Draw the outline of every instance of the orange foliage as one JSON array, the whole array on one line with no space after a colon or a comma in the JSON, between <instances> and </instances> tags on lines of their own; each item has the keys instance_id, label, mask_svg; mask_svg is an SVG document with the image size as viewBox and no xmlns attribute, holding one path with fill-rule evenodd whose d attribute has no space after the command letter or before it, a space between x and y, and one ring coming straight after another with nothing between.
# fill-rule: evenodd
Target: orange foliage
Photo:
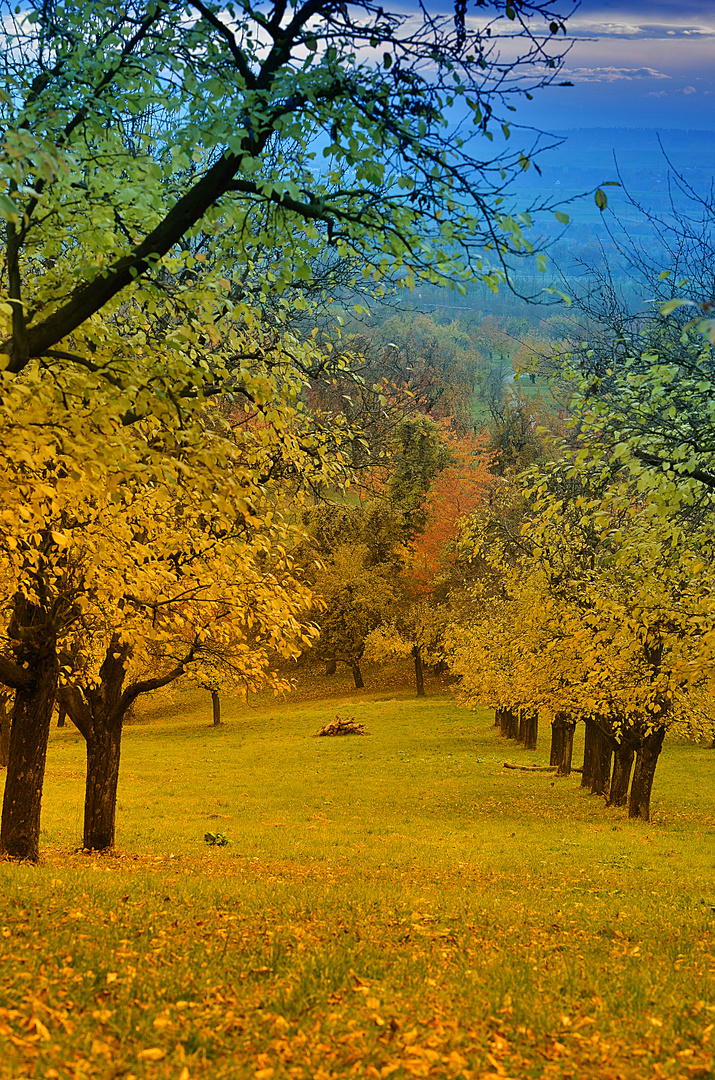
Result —
<instances>
[{"instance_id":1,"label":"orange foliage","mask_svg":"<svg viewBox=\"0 0 715 1080\"><path fill-rule=\"evenodd\" d=\"M415 589L421 596L432 592L434 579L448 565L451 555L451 548L458 535L459 523L487 501L495 480L490 470L495 458L494 452L489 450L490 434L486 429L477 434L457 435L447 425L443 426L443 439L450 451L451 463L439 473L424 501L427 523L424 531L414 542L412 571Z\"/></svg>"}]
</instances>

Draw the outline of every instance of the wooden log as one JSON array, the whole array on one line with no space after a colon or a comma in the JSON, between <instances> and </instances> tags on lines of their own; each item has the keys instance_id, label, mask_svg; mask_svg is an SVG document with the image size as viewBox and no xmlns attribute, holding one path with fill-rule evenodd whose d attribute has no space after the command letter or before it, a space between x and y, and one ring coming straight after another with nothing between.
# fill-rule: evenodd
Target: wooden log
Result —
<instances>
[{"instance_id":1,"label":"wooden log","mask_svg":"<svg viewBox=\"0 0 715 1080\"><path fill-rule=\"evenodd\" d=\"M535 771L550 772L552 773L557 771L558 766L532 766L522 765L505 762L503 762L503 767L509 769L524 771Z\"/></svg>"}]
</instances>

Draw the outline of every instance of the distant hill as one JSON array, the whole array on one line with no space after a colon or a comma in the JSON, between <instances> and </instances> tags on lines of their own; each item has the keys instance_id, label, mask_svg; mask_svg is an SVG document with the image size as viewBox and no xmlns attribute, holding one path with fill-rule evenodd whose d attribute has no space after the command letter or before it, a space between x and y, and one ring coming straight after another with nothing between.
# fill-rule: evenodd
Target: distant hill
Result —
<instances>
[{"instance_id":1,"label":"distant hill","mask_svg":"<svg viewBox=\"0 0 715 1080\"><path fill-rule=\"evenodd\" d=\"M704 195L710 191L715 175L715 131L667 129L662 130L630 128L583 128L565 130L555 133L563 142L537 158L541 176L532 168L521 177L516 188L520 196L538 200L547 197L557 197L565 201L608 181L623 181L625 190L606 188L610 205L619 216L625 215L640 233L648 228L647 220L637 222L625 192L652 212L665 211L672 193L676 203L684 204L682 195L673 183L673 174L677 173L696 191ZM596 226L601 216L591 198L573 205L570 212L574 221L582 225Z\"/></svg>"}]
</instances>

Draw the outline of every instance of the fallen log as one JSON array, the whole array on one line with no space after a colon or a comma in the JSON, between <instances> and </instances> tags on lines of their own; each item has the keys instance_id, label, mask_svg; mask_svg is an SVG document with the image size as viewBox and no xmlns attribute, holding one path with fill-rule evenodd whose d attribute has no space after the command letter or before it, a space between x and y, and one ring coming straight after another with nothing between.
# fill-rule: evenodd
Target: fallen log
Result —
<instances>
[{"instance_id":1,"label":"fallen log","mask_svg":"<svg viewBox=\"0 0 715 1080\"><path fill-rule=\"evenodd\" d=\"M503 768L525 771L557 772L558 766L533 766L514 764L513 763L503 762Z\"/></svg>"}]
</instances>

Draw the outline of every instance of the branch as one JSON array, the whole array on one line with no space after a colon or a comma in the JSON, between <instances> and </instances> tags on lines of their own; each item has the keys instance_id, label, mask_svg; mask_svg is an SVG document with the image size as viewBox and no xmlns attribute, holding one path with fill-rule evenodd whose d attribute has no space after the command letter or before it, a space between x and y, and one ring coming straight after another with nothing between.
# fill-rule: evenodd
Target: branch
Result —
<instances>
[{"instance_id":1,"label":"branch","mask_svg":"<svg viewBox=\"0 0 715 1080\"><path fill-rule=\"evenodd\" d=\"M166 675L136 682L125 689L117 706L116 715L123 716L139 695L149 693L168 685L183 675L187 666L195 657L199 645L198 638L192 645L185 657Z\"/></svg>"},{"instance_id":2,"label":"branch","mask_svg":"<svg viewBox=\"0 0 715 1080\"><path fill-rule=\"evenodd\" d=\"M678 470L676 463L666 461L654 454L650 454L644 451L638 450L633 450L634 456L640 461L663 471L670 471L677 472ZM710 489L715 489L715 474L708 471L696 468L680 474L685 477L690 477L697 480Z\"/></svg>"},{"instance_id":3,"label":"branch","mask_svg":"<svg viewBox=\"0 0 715 1080\"><path fill-rule=\"evenodd\" d=\"M0 655L0 683L10 688L17 690L28 690L32 688L34 680L30 672L5 656Z\"/></svg>"},{"instance_id":4,"label":"branch","mask_svg":"<svg viewBox=\"0 0 715 1080\"><path fill-rule=\"evenodd\" d=\"M200 12L202 16L226 41L237 68L247 87L252 89L255 81L244 56L236 41L235 35L231 32L230 28L225 24L199 0L189 0L189 4Z\"/></svg>"},{"instance_id":5,"label":"branch","mask_svg":"<svg viewBox=\"0 0 715 1080\"><path fill-rule=\"evenodd\" d=\"M77 686L66 685L59 688L57 697L59 704L65 711L87 742L92 731L92 717L90 708Z\"/></svg>"},{"instance_id":6,"label":"branch","mask_svg":"<svg viewBox=\"0 0 715 1080\"><path fill-rule=\"evenodd\" d=\"M504 762L503 767L508 769L524 771L556 772L559 766L528 766Z\"/></svg>"}]
</instances>

